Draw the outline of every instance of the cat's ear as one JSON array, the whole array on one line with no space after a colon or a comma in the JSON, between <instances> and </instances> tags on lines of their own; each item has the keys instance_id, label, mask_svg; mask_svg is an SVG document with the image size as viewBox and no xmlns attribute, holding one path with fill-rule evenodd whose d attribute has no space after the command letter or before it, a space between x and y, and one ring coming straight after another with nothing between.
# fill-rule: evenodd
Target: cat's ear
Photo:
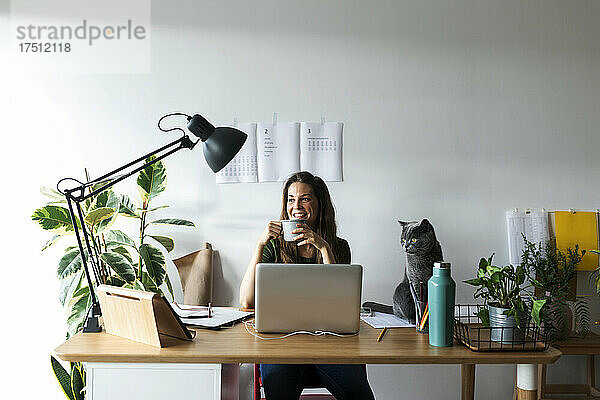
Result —
<instances>
[{"instance_id":1,"label":"cat's ear","mask_svg":"<svg viewBox=\"0 0 600 400\"><path fill-rule=\"evenodd\" d=\"M409 222L402 221L398 220L397 222L404 228Z\"/></svg>"},{"instance_id":2,"label":"cat's ear","mask_svg":"<svg viewBox=\"0 0 600 400\"><path fill-rule=\"evenodd\" d=\"M431 229L432 227L429 221L425 218L424 220L423 218L419 224L420 227L426 229Z\"/></svg>"}]
</instances>

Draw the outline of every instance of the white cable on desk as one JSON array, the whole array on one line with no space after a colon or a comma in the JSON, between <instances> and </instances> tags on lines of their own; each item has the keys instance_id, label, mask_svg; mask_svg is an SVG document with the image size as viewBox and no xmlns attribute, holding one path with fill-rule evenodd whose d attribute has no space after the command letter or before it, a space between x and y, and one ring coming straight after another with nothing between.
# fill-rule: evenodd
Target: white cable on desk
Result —
<instances>
[{"instance_id":1,"label":"white cable on desk","mask_svg":"<svg viewBox=\"0 0 600 400\"><path fill-rule=\"evenodd\" d=\"M283 336L275 337L263 337L257 334L254 323L251 321L244 321L245 328L250 334L260 339L265 340L282 339L298 334L307 334L311 335L316 336L330 335L340 337L350 337L358 335L358 332L353 334L340 334L332 332L326 331L313 331L315 332L307 331L297 331L287 334ZM250 330L249 326L251 326L254 332Z\"/></svg>"}]
</instances>

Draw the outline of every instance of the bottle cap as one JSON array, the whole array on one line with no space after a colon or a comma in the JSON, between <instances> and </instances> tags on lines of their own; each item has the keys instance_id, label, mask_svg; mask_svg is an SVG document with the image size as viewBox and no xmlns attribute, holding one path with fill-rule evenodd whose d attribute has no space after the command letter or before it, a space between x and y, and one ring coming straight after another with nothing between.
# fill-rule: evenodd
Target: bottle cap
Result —
<instances>
[{"instance_id":1,"label":"bottle cap","mask_svg":"<svg viewBox=\"0 0 600 400\"><path fill-rule=\"evenodd\" d=\"M435 268L446 269L450 269L451 267L451 263L449 262L435 262L434 265Z\"/></svg>"}]
</instances>

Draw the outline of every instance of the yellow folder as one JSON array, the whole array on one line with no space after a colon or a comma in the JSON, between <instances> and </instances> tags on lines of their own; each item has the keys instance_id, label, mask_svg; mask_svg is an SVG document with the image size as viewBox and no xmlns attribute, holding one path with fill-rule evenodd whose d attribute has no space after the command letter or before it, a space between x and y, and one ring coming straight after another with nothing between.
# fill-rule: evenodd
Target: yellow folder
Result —
<instances>
[{"instance_id":1,"label":"yellow folder","mask_svg":"<svg viewBox=\"0 0 600 400\"><path fill-rule=\"evenodd\" d=\"M598 237L598 214L595 212L583 212L555 211L556 247L565 254L568 247L574 249L576 244L579 245L579 250L586 250L586 254L583 258L577 269L581 271L590 271L598 268L598 256L588 251L599 248Z\"/></svg>"}]
</instances>

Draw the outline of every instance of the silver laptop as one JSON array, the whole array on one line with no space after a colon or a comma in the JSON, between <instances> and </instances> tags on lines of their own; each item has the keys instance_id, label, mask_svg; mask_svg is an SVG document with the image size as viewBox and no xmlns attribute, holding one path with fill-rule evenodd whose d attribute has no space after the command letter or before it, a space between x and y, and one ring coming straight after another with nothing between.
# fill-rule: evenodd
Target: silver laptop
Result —
<instances>
[{"instance_id":1,"label":"silver laptop","mask_svg":"<svg viewBox=\"0 0 600 400\"><path fill-rule=\"evenodd\" d=\"M334 264L280 264L259 263L256 268L255 283L255 326L257 331L265 333L288 333L301 330L312 331L328 331L338 333L355 333L359 331L362 282L362 265Z\"/></svg>"}]
</instances>

